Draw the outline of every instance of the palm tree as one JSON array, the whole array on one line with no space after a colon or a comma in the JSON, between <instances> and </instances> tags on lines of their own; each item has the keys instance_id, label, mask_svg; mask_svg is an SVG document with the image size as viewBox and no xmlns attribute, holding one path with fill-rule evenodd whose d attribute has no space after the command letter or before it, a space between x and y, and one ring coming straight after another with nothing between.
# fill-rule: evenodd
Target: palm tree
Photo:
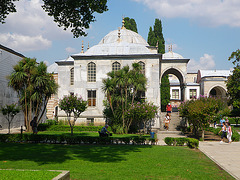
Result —
<instances>
[{"instance_id":1,"label":"palm tree","mask_svg":"<svg viewBox=\"0 0 240 180\"><path fill-rule=\"evenodd\" d=\"M9 86L13 88L18 93L19 97L19 101L24 112L25 124L27 131L31 130L30 126L30 122L32 119L32 114L34 114L34 117L37 117L39 122L46 108L47 103L52 94L56 93L58 86L54 80L52 74L47 73L47 66L43 62L37 63L36 59L24 58L18 64L13 67L14 71L9 77Z\"/></svg>"}]
</instances>

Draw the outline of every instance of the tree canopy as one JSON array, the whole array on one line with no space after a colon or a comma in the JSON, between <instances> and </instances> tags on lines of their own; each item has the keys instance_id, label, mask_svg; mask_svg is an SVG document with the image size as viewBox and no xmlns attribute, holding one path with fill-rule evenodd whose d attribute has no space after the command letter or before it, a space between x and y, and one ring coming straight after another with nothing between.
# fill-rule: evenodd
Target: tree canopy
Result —
<instances>
[{"instance_id":1,"label":"tree canopy","mask_svg":"<svg viewBox=\"0 0 240 180\"><path fill-rule=\"evenodd\" d=\"M144 74L142 73L140 63L133 63L131 70L129 66L125 66L118 71L112 71L107 74L108 77L105 79L103 79L103 85L102 89L106 94L107 99L104 104L105 108L104 110L104 114L109 121L110 126L115 133L118 131L120 133L127 133L131 125L135 122L138 124L140 123L144 123L145 120L149 120L149 117L153 117L149 114L152 112L150 109L154 110L155 106L149 105L145 102L144 96L143 94L145 93L147 80ZM145 114L140 115L136 116L137 112L144 112ZM138 102L142 104L135 106ZM143 110L140 110L142 106ZM139 108L136 107L139 106Z\"/></svg>"},{"instance_id":2,"label":"tree canopy","mask_svg":"<svg viewBox=\"0 0 240 180\"><path fill-rule=\"evenodd\" d=\"M35 59L28 58L24 58L16 64L13 68L14 69L10 76L8 77L9 81L9 86L13 88L18 94L21 107L24 113L25 120L25 124L27 131L30 131L30 121L33 119L32 116L37 117L38 123L39 123L46 109L47 104L49 99L50 99L51 95L56 93L58 86L54 79L52 74L47 72L47 66L43 62L37 63Z\"/></svg>"},{"instance_id":3,"label":"tree canopy","mask_svg":"<svg viewBox=\"0 0 240 180\"><path fill-rule=\"evenodd\" d=\"M229 99L229 103L232 104L234 110L233 111L235 116L240 116L240 68L239 64L240 60L240 51L239 49L234 52L233 51L231 55L228 59L229 61L232 60L232 62L235 66L231 76L230 74L226 83L227 88L227 92L230 97Z\"/></svg>"},{"instance_id":4,"label":"tree canopy","mask_svg":"<svg viewBox=\"0 0 240 180\"><path fill-rule=\"evenodd\" d=\"M168 77L170 76L166 75L162 77L160 88L161 94L161 111L164 112L166 111L166 107L167 105L170 101L170 83Z\"/></svg>"},{"instance_id":5,"label":"tree canopy","mask_svg":"<svg viewBox=\"0 0 240 180\"><path fill-rule=\"evenodd\" d=\"M126 29L132 30L133 31L137 33L138 33L137 26L137 25L134 19L132 18L126 17L124 18L125 24L124 25Z\"/></svg>"},{"instance_id":6,"label":"tree canopy","mask_svg":"<svg viewBox=\"0 0 240 180\"><path fill-rule=\"evenodd\" d=\"M7 120L8 122L8 134L10 134L11 124L16 114L18 114L20 112L20 108L15 104L9 104L11 105L6 105L2 107L1 108L0 110Z\"/></svg>"},{"instance_id":7,"label":"tree canopy","mask_svg":"<svg viewBox=\"0 0 240 180\"><path fill-rule=\"evenodd\" d=\"M65 111L66 115L67 113L68 122L70 126L71 130L71 135L73 135L73 128L78 117L79 118L81 114L81 113L85 111L87 108L87 101L85 101L81 98L83 97L77 97L77 95L73 95L71 94L69 95L62 98L64 99L60 99L59 104L60 109ZM73 121L71 121L71 117L73 113Z\"/></svg>"},{"instance_id":8,"label":"tree canopy","mask_svg":"<svg viewBox=\"0 0 240 180\"><path fill-rule=\"evenodd\" d=\"M192 99L182 103L179 107L178 109L181 116L187 118L187 119L189 123L193 128L194 133L197 137L198 136L198 132L201 128L202 132L202 137L204 140L204 129L205 127L209 127L210 123L212 123L219 112L227 108L221 99L217 99L212 97L207 97L201 96L200 98L196 99Z\"/></svg>"},{"instance_id":9,"label":"tree canopy","mask_svg":"<svg viewBox=\"0 0 240 180\"><path fill-rule=\"evenodd\" d=\"M43 3L42 7L46 13L54 18L54 22L56 22L59 27L63 27L64 29L65 30L69 28L73 34L74 38L75 37L85 36L86 34L84 30L89 28L90 23L95 21L95 16L92 14L97 13L103 13L103 12L108 10L106 5L107 1L108 0L80 0L82 1L76 0L43 0L44 4ZM5 18L6 20L8 14L12 13L17 12L16 7L14 2L19 0L4 0L4 1L0 3L0 21L1 23L5 23Z\"/></svg>"},{"instance_id":10,"label":"tree canopy","mask_svg":"<svg viewBox=\"0 0 240 180\"><path fill-rule=\"evenodd\" d=\"M162 31L162 23L160 19L155 19L155 22L152 30L152 27L149 28L148 39L148 44L151 46L158 46L158 53L164 54L165 52L165 42Z\"/></svg>"}]
</instances>

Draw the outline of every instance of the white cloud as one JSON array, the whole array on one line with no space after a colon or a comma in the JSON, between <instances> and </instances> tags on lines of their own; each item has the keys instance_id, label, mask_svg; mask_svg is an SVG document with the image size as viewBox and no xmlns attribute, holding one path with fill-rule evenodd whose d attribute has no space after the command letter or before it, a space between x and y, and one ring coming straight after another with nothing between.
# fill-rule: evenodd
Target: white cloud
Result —
<instances>
[{"instance_id":1,"label":"white cloud","mask_svg":"<svg viewBox=\"0 0 240 180\"><path fill-rule=\"evenodd\" d=\"M76 49L71 47L68 47L65 49L67 53L74 53L78 51Z\"/></svg>"},{"instance_id":2,"label":"white cloud","mask_svg":"<svg viewBox=\"0 0 240 180\"><path fill-rule=\"evenodd\" d=\"M14 50L22 52L39 50L46 49L50 47L51 47L51 41L48 40L44 38L40 35L36 36L28 36L17 34L12 34L9 33L5 34L0 34L0 39L1 43L8 47L13 48Z\"/></svg>"},{"instance_id":3,"label":"white cloud","mask_svg":"<svg viewBox=\"0 0 240 180\"><path fill-rule=\"evenodd\" d=\"M190 60L188 64L188 69L189 73L190 71L197 72L195 71L202 69L200 70L204 70L213 69L215 66L215 62L213 56L208 54L204 54L204 56L199 58L201 59L198 61L197 61L193 59Z\"/></svg>"},{"instance_id":4,"label":"white cloud","mask_svg":"<svg viewBox=\"0 0 240 180\"><path fill-rule=\"evenodd\" d=\"M173 18L179 17L186 18L193 20L194 22L198 22L205 25L211 26L228 25L232 27L240 27L240 15L239 11L240 5L240 0L134 0L134 1L145 4L149 8L155 11L160 17Z\"/></svg>"},{"instance_id":5,"label":"white cloud","mask_svg":"<svg viewBox=\"0 0 240 180\"><path fill-rule=\"evenodd\" d=\"M17 11L16 13L11 13L7 18L5 24L0 24L0 42L4 45L19 51L25 52L27 51L40 50L48 48L51 46L51 41L69 38L71 38L72 34L69 30L65 31L54 22L52 17L48 16L46 12L41 7L43 1L39 0L20 0L22 1L15 2ZM11 40L6 42L6 39ZM3 37L6 35L7 33L7 37Z\"/></svg>"}]
</instances>

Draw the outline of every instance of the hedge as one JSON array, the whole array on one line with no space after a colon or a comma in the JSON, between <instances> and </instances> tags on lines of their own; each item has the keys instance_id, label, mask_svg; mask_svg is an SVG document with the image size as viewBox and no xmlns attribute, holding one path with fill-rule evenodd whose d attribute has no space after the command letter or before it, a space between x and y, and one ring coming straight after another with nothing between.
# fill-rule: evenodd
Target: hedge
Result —
<instances>
[{"instance_id":1,"label":"hedge","mask_svg":"<svg viewBox=\"0 0 240 180\"><path fill-rule=\"evenodd\" d=\"M166 137L164 140L167 145L172 146L181 146L186 145L190 148L198 148L199 144L199 141L197 139L191 138L180 138Z\"/></svg>"},{"instance_id":2,"label":"hedge","mask_svg":"<svg viewBox=\"0 0 240 180\"><path fill-rule=\"evenodd\" d=\"M38 130L41 131L47 131L45 130L50 131L70 131L70 126L68 125L54 125L47 123L43 123L38 125ZM102 126L74 126L73 129L74 132L91 131L102 131L100 130L104 127ZM108 131L111 131L111 127L110 128L109 126Z\"/></svg>"},{"instance_id":3,"label":"hedge","mask_svg":"<svg viewBox=\"0 0 240 180\"><path fill-rule=\"evenodd\" d=\"M34 143L45 143L56 144L54 143L63 144L132 144L145 145L145 144L149 145L153 145L157 142L156 138L136 137L126 137L122 138L112 137L93 137L77 135L72 135L74 136L63 134L65 135L53 135L33 134L0 134L0 142L5 143L10 142L19 143L17 142Z\"/></svg>"}]
</instances>

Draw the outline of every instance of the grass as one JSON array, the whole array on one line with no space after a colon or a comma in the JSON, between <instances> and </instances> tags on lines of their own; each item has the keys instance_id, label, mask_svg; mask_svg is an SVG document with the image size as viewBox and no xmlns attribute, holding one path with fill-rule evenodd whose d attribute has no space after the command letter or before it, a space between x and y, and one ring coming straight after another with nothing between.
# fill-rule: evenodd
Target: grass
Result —
<instances>
[{"instance_id":1,"label":"grass","mask_svg":"<svg viewBox=\"0 0 240 180\"><path fill-rule=\"evenodd\" d=\"M45 170L39 171L29 171L11 170L0 170L0 174L1 180L17 180L21 179L28 180L43 180L41 179L49 180L53 179L55 177L60 174L60 172L46 171Z\"/></svg>"},{"instance_id":2,"label":"grass","mask_svg":"<svg viewBox=\"0 0 240 180\"><path fill-rule=\"evenodd\" d=\"M64 145L42 144L16 144L6 143L4 144L0 144L0 169L24 169L47 170L70 170L71 179L112 179L116 180L121 179L190 179L233 179L230 175L220 168L206 156L198 150L193 150L186 147L155 146L116 145L103 146L97 145Z\"/></svg>"},{"instance_id":3,"label":"grass","mask_svg":"<svg viewBox=\"0 0 240 180\"><path fill-rule=\"evenodd\" d=\"M77 135L86 136L95 137L99 137L99 133L97 132L92 132L85 131L81 132L74 132L73 134ZM66 134L70 135L71 134L69 130L69 132L63 131L39 131L38 134L49 134L49 135L53 134L57 135L56 134L60 135L62 134ZM137 134L112 134L112 137L120 138L123 137L136 137L140 135ZM150 137L149 133L148 135L142 135L142 136L150 138Z\"/></svg>"}]
</instances>

